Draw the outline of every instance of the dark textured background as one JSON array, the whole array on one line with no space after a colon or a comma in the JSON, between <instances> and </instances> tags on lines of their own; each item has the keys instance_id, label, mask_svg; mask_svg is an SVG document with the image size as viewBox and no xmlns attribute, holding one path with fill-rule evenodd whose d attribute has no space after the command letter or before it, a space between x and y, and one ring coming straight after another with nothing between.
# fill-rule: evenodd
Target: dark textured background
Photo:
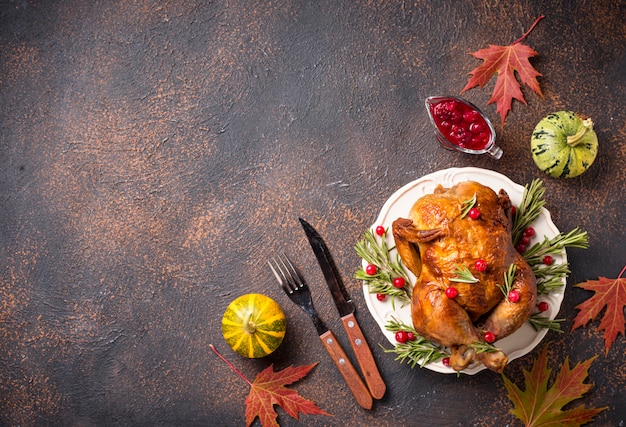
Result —
<instances>
[{"instance_id":1,"label":"dark textured background","mask_svg":"<svg viewBox=\"0 0 626 427\"><path fill-rule=\"evenodd\" d=\"M367 311L359 283L350 279L360 262L352 246L375 219L384 201L399 187L427 173L450 167L475 166L495 170L522 184L543 177L552 218L562 231L580 227L589 233L591 248L569 251L572 271L560 316L566 318L564 334L547 334L554 371L569 356L572 365L598 354L588 377L594 388L575 404L609 408L597 418L595 425L625 425L626 348L621 334L607 354L596 322L570 333L576 306L592 294L571 285L597 276L616 277L626 262L624 191L626 187L626 1L473 0L469 1L178 1L0 1L0 10L0 425L243 425L247 385L209 350L212 343L250 378L273 362L275 368L321 362L295 389L335 416L302 416L302 425L516 425L500 376L485 371L475 376L444 375L400 364L378 347L387 342ZM319 286L322 276L296 219L301 214L325 236L357 306L357 316L373 348L389 390L370 412L359 408L316 337L309 319L280 293L264 261L276 251L287 250L314 286L314 299L320 314L348 345L328 293ZM541 13L546 15L525 42L541 54L531 62L539 70L543 98L524 88L528 106L516 101L503 129L489 97L495 81L465 94L493 120L505 155L500 161L445 151L436 146L422 101L431 94L458 94L479 61L468 54L491 44L508 44L524 33ZM534 165L529 150L529 136L539 118L558 109L571 109L593 117L600 142L599 157L587 173L569 181L545 177ZM262 292L276 299L286 312L289 329L282 347L264 360L246 360L233 353L223 341L219 322L229 301L246 292ZM504 373L521 385L523 368L529 369L538 349L509 365ZM280 425L299 425L279 409Z\"/></svg>"}]
</instances>

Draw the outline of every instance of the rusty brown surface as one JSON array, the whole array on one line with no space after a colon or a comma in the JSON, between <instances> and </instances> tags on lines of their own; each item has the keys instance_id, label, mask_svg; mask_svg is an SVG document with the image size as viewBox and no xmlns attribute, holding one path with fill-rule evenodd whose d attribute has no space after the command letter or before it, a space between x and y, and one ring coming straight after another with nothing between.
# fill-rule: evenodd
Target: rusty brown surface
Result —
<instances>
[{"instance_id":1,"label":"rusty brown surface","mask_svg":"<svg viewBox=\"0 0 626 427\"><path fill-rule=\"evenodd\" d=\"M591 248L569 253L572 271L561 312L566 333L547 336L554 370L568 355L572 364L599 354L588 375L595 387L579 401L587 406L608 406L594 424L618 426L626 419L624 403L626 351L622 334L606 354L597 321L570 333L576 306L591 294L570 285L600 276L615 277L625 264L626 112L626 5L623 1L565 2L539 1L336 1L304 2L1 1L0 14L0 425L243 425L247 385L208 349L212 343L251 378L273 362L276 368L321 362L295 389L335 416L302 416L301 425L516 425L500 376L487 372L458 378L400 364L378 346L388 344L367 310L360 285L350 278L360 263L352 246L375 219L384 201L399 187L420 176L447 167L474 166L495 170L522 184L543 177L554 222L565 231L578 226L589 232ZM279 292L264 261L276 251L287 250L313 282L322 279L296 217L305 216L326 237L357 306L357 314L388 385L387 395L369 411L359 409L315 334L309 320ZM542 98L524 88L528 106L516 102L503 129L493 105L486 106L494 81L465 95L484 109L495 124L505 155L500 161L444 151L435 144L422 101L431 94L458 94L479 61L468 54L490 44L508 44L521 35L541 13L546 16L525 41L541 54L531 61L541 74ZM547 179L530 158L529 137L535 123L547 113L568 108L593 117L601 148L595 164L581 177L569 180ZM263 360L246 360L229 351L221 336L220 319L229 301L251 290L267 294L281 303L288 318L288 334L279 350ZM320 314L348 346L328 294L319 289L313 295ZM505 374L521 384L523 368L529 369L537 350L507 367ZM279 409L280 425L299 425Z\"/></svg>"}]
</instances>

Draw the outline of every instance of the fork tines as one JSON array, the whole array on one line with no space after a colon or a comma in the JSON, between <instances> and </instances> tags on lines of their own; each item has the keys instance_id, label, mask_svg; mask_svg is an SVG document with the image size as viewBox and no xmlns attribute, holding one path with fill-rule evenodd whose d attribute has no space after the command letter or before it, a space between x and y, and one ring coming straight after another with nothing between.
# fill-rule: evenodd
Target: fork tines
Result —
<instances>
[{"instance_id":1,"label":"fork tines","mask_svg":"<svg viewBox=\"0 0 626 427\"><path fill-rule=\"evenodd\" d=\"M306 285L293 265L287 256L284 253L278 256L278 259L272 259L272 261L268 261L270 268L285 292L291 294L298 289L305 288Z\"/></svg>"}]
</instances>

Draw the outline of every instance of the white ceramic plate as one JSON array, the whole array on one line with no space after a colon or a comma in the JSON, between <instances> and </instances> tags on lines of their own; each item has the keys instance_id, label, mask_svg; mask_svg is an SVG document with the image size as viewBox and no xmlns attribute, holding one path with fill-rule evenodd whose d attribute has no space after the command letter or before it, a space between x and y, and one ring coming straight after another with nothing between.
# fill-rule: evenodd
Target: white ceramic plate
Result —
<instances>
[{"instance_id":1,"label":"white ceramic plate","mask_svg":"<svg viewBox=\"0 0 626 427\"><path fill-rule=\"evenodd\" d=\"M524 187L513 182L505 176L490 170L469 167L445 169L425 176L407 184L398 190L385 202L372 230L381 225L389 230L386 236L388 247L395 247L391 230L392 222L400 217L406 218L415 201L423 195L432 193L438 184L448 187L467 180L476 181L491 188L497 192L502 188L507 192L513 204L517 206L521 203ZM392 345L396 344L394 333L386 330L385 326L392 317L412 326L410 303L401 308L397 300L394 308L390 298L382 302L377 299L375 294L370 294L368 285L364 282L363 290L368 309L379 325L383 333ZM530 352L546 336L547 328L537 331L527 322L512 335L493 343L508 355L509 362ZM548 211L543 207L540 214L532 225L536 232L531 244L541 241L546 237L551 238L559 234L559 231L552 221ZM564 278L562 291L540 296L539 300L548 302L550 308L544 315L553 321L560 308L566 283ZM442 373L457 373L452 368L444 366L440 361L424 365L428 369ZM462 372L471 375L486 369L480 362L471 365ZM554 257L556 263L567 262L565 251L562 255ZM416 280L415 276L407 269L412 284ZM392 249L392 260L396 257L395 250ZM364 268L367 263L363 261Z\"/></svg>"}]
</instances>

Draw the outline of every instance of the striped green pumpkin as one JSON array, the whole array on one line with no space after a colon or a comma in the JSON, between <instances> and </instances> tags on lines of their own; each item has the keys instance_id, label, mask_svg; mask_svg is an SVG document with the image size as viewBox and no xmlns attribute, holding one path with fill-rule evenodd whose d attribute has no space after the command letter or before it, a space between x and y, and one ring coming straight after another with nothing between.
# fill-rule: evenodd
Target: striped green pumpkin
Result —
<instances>
[{"instance_id":1,"label":"striped green pumpkin","mask_svg":"<svg viewBox=\"0 0 626 427\"><path fill-rule=\"evenodd\" d=\"M547 174L556 178L573 178L583 173L589 168L596 158L598 147L597 135L593 129L593 122L589 119L583 119L575 113L570 111L560 111L548 115L539 122L532 133L531 142L531 150L533 159L538 167Z\"/></svg>"},{"instance_id":2,"label":"striped green pumpkin","mask_svg":"<svg viewBox=\"0 0 626 427\"><path fill-rule=\"evenodd\" d=\"M222 330L223 336L229 346L236 352L245 357L256 358L267 356L278 348L282 342L286 332L286 319L281 307L273 299L261 294L247 294L239 297L230 303L225 312L222 319Z\"/></svg>"}]
</instances>

